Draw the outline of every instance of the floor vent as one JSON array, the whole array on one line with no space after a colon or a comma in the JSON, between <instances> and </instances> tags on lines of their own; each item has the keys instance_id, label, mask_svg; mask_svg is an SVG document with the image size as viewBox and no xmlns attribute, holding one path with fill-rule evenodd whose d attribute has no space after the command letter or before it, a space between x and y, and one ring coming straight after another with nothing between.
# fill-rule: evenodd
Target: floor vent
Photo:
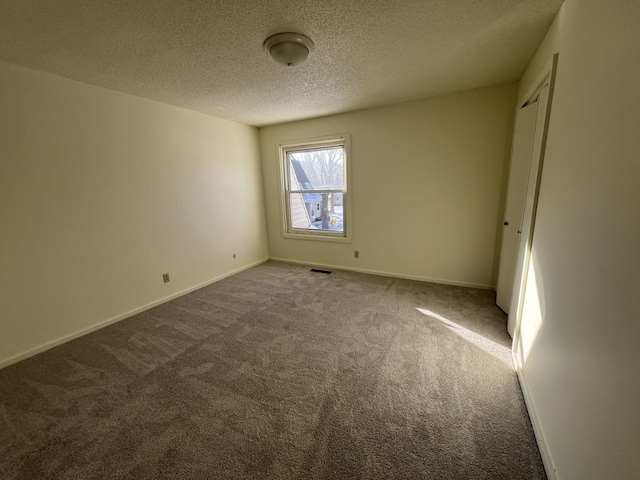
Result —
<instances>
[{"instance_id":1,"label":"floor vent","mask_svg":"<svg viewBox=\"0 0 640 480\"><path fill-rule=\"evenodd\" d=\"M318 269L312 269L309 271L317 273L329 274L333 273L331 271Z\"/></svg>"}]
</instances>

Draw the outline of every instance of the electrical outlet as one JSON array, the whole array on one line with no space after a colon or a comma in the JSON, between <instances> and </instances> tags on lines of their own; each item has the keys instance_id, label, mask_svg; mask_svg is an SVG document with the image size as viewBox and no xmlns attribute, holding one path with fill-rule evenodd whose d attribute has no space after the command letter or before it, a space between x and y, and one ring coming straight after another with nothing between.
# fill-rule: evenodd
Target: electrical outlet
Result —
<instances>
[{"instance_id":1,"label":"electrical outlet","mask_svg":"<svg viewBox=\"0 0 640 480\"><path fill-rule=\"evenodd\" d=\"M354 251L354 258L359 258L359 251Z\"/></svg>"},{"instance_id":2,"label":"electrical outlet","mask_svg":"<svg viewBox=\"0 0 640 480\"><path fill-rule=\"evenodd\" d=\"M164 273L163 275L163 279L164 283L166 283L170 282L170 278L169 273Z\"/></svg>"}]
</instances>

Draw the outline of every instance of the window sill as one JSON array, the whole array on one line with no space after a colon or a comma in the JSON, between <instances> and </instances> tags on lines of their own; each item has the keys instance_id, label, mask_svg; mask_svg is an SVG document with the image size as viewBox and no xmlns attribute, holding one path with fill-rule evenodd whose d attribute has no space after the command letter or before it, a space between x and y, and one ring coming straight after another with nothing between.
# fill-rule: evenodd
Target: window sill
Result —
<instances>
[{"instance_id":1,"label":"window sill","mask_svg":"<svg viewBox=\"0 0 640 480\"><path fill-rule=\"evenodd\" d=\"M340 243L351 243L352 241L349 236L345 237L339 236L323 235L319 235L299 233L287 233L282 234L283 238L292 239L303 240L320 241Z\"/></svg>"}]
</instances>

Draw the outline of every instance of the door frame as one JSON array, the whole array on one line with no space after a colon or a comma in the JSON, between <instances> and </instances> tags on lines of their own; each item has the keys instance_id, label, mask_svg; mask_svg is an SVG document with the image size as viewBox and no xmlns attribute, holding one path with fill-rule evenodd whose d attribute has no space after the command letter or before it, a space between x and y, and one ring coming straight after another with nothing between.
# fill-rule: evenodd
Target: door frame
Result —
<instances>
[{"instance_id":1,"label":"door frame","mask_svg":"<svg viewBox=\"0 0 640 480\"><path fill-rule=\"evenodd\" d=\"M516 268L518 274L518 265L523 269L519 279L514 277L514 290L510 310L515 316L515 321L512 350L517 370L521 367L519 346L520 342L520 332L523 303L526 287L526 282L531 254L531 249L535 227L535 223L541 179L543 169L550 115L553 99L553 93L557 71L558 53L556 53L540 75L539 79L529 91L518 101L518 110L535 99L545 86L549 86L547 105L543 108L545 112L537 111L545 116L540 139L541 144L535 181L531 218L523 218L523 233L528 230L528 235L522 235L518 251L525 251L522 259L518 256Z\"/></svg>"}]
</instances>

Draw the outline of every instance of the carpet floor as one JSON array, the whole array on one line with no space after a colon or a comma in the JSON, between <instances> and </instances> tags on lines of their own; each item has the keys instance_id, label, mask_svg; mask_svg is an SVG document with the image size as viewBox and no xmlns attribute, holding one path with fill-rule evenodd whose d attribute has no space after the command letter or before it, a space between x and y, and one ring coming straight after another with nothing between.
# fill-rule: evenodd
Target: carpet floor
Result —
<instances>
[{"instance_id":1,"label":"carpet floor","mask_svg":"<svg viewBox=\"0 0 640 480\"><path fill-rule=\"evenodd\" d=\"M28 359L0 371L0 477L4 479L162 479L452 479L531 480L546 478L511 358L505 316L495 305L494 292L339 271L328 275L310 272L308 267L268 262Z\"/></svg>"}]
</instances>

